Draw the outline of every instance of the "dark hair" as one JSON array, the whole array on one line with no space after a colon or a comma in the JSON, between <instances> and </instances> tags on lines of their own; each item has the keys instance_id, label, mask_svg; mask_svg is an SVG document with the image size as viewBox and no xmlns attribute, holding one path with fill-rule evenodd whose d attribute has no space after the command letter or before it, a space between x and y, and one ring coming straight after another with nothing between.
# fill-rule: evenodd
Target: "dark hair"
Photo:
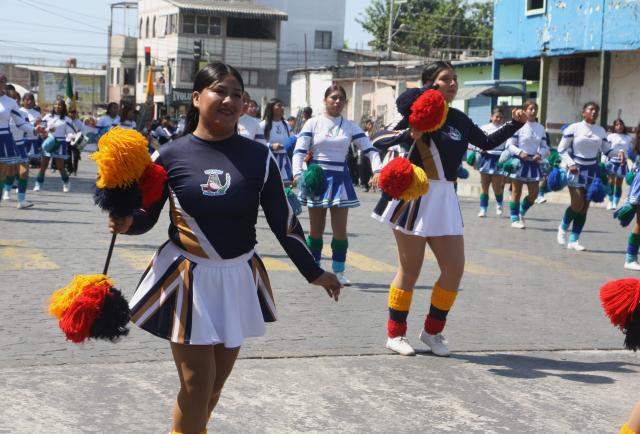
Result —
<instances>
[{"instance_id":1,"label":"dark hair","mask_svg":"<svg viewBox=\"0 0 640 434\"><path fill-rule=\"evenodd\" d=\"M429 88L433 86L436 79L440 72L444 70L449 69L454 70L453 66L450 62L439 60L430 63L426 65L422 72L421 77L422 84L424 88Z\"/></svg>"},{"instance_id":2,"label":"dark hair","mask_svg":"<svg viewBox=\"0 0 640 434\"><path fill-rule=\"evenodd\" d=\"M312 115L313 111L311 107L304 107L302 111L303 116L307 118L307 119L312 117Z\"/></svg>"},{"instance_id":3,"label":"dark hair","mask_svg":"<svg viewBox=\"0 0 640 434\"><path fill-rule=\"evenodd\" d=\"M61 119L64 119L68 114L66 103L63 99L57 99L53 105L51 115L55 117L55 108L58 103L62 103L62 113L59 115Z\"/></svg>"},{"instance_id":4,"label":"dark hair","mask_svg":"<svg viewBox=\"0 0 640 434\"><path fill-rule=\"evenodd\" d=\"M599 112L600 108L599 106L596 102L592 101L587 101L583 106L582 110L583 112L590 106L594 106Z\"/></svg>"},{"instance_id":5,"label":"dark hair","mask_svg":"<svg viewBox=\"0 0 640 434\"><path fill-rule=\"evenodd\" d=\"M289 116L287 119L287 121L292 121L290 120L296 121L296 117L292 116Z\"/></svg>"},{"instance_id":6,"label":"dark hair","mask_svg":"<svg viewBox=\"0 0 640 434\"><path fill-rule=\"evenodd\" d=\"M229 75L233 76L240 84L244 93L244 83L240 74L235 68L227 64L219 62L214 62L208 64L198 72L194 80L193 88L193 92L200 92L214 83L222 80ZM194 132L199 122L199 110L193 105L193 97L186 116L184 135Z\"/></svg>"},{"instance_id":7,"label":"dark hair","mask_svg":"<svg viewBox=\"0 0 640 434\"><path fill-rule=\"evenodd\" d=\"M345 89L340 85L334 83L327 88L324 94L324 98L326 99L330 94L334 92L338 92L342 93L346 100L347 95Z\"/></svg>"},{"instance_id":8,"label":"dark hair","mask_svg":"<svg viewBox=\"0 0 640 434\"><path fill-rule=\"evenodd\" d=\"M499 113L503 115L504 117L504 110L502 108L498 107L494 107L492 110L491 115L493 115Z\"/></svg>"},{"instance_id":9,"label":"dark hair","mask_svg":"<svg viewBox=\"0 0 640 434\"><path fill-rule=\"evenodd\" d=\"M536 101L531 99L529 99L525 101L522 106L525 111L529 106L536 105L534 106L538 107L538 105Z\"/></svg>"},{"instance_id":10,"label":"dark hair","mask_svg":"<svg viewBox=\"0 0 640 434\"><path fill-rule=\"evenodd\" d=\"M618 118L614 120L612 124L612 132L616 133L615 132L615 128L616 124L621 124L623 128L623 130L626 134L626 125L622 119L620 118Z\"/></svg>"},{"instance_id":11,"label":"dark hair","mask_svg":"<svg viewBox=\"0 0 640 434\"><path fill-rule=\"evenodd\" d=\"M265 120L264 135L267 140L271 139L270 138L270 133L272 129L273 117L273 109L275 105L279 103L284 104L283 101L277 98L274 98L269 101L265 107L264 120ZM284 122L284 119L281 120ZM288 125L287 128L288 130Z\"/></svg>"},{"instance_id":12,"label":"dark hair","mask_svg":"<svg viewBox=\"0 0 640 434\"><path fill-rule=\"evenodd\" d=\"M122 122L126 121L127 119L127 114L132 111L135 111L135 107L132 103L128 102L123 102L120 109L120 117Z\"/></svg>"},{"instance_id":13,"label":"dark hair","mask_svg":"<svg viewBox=\"0 0 640 434\"><path fill-rule=\"evenodd\" d=\"M109 110L113 107L118 108L118 103L114 102L111 102L107 104L107 112L109 112Z\"/></svg>"}]
</instances>

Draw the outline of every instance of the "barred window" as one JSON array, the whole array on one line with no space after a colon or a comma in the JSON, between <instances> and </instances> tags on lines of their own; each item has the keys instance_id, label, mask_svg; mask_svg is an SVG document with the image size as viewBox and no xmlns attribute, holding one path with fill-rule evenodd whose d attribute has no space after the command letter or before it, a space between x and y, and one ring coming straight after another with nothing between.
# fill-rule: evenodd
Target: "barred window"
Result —
<instances>
[{"instance_id":1,"label":"barred window","mask_svg":"<svg viewBox=\"0 0 640 434\"><path fill-rule=\"evenodd\" d=\"M574 86L579 87L584 85L584 75L586 59L583 57L573 57L571 58L563 58L559 59L558 76L558 86Z\"/></svg>"},{"instance_id":2,"label":"barred window","mask_svg":"<svg viewBox=\"0 0 640 434\"><path fill-rule=\"evenodd\" d=\"M332 43L332 33L329 31L315 31L315 43L314 47L317 49L331 49Z\"/></svg>"},{"instance_id":3,"label":"barred window","mask_svg":"<svg viewBox=\"0 0 640 434\"><path fill-rule=\"evenodd\" d=\"M541 14L545 13L546 5L546 0L525 0L526 15Z\"/></svg>"}]
</instances>

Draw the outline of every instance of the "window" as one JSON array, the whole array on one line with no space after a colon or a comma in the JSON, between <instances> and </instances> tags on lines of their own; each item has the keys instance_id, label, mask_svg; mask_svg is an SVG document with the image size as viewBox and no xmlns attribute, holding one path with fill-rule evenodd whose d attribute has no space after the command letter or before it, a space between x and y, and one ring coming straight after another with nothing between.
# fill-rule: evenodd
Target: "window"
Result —
<instances>
[{"instance_id":1,"label":"window","mask_svg":"<svg viewBox=\"0 0 640 434\"><path fill-rule=\"evenodd\" d=\"M115 80L115 84L120 84L120 67L116 68Z\"/></svg>"},{"instance_id":2,"label":"window","mask_svg":"<svg viewBox=\"0 0 640 434\"><path fill-rule=\"evenodd\" d=\"M145 38L149 38L149 19L147 16L146 23Z\"/></svg>"},{"instance_id":3,"label":"window","mask_svg":"<svg viewBox=\"0 0 640 434\"><path fill-rule=\"evenodd\" d=\"M195 63L193 59L182 59L180 67L180 81L185 82L189 82L193 81L194 75Z\"/></svg>"},{"instance_id":4,"label":"window","mask_svg":"<svg viewBox=\"0 0 640 434\"><path fill-rule=\"evenodd\" d=\"M584 73L586 61L584 57L575 57L573 58L563 58L559 59L558 74L558 86L574 86L579 87L584 85Z\"/></svg>"},{"instance_id":5,"label":"window","mask_svg":"<svg viewBox=\"0 0 640 434\"><path fill-rule=\"evenodd\" d=\"M528 15L544 14L546 9L546 0L525 0L525 14Z\"/></svg>"},{"instance_id":6,"label":"window","mask_svg":"<svg viewBox=\"0 0 640 434\"><path fill-rule=\"evenodd\" d=\"M195 32L195 16L191 15L184 15L182 18L183 21L182 26L182 33L187 34L194 34Z\"/></svg>"},{"instance_id":7,"label":"window","mask_svg":"<svg viewBox=\"0 0 640 434\"><path fill-rule=\"evenodd\" d=\"M209 17L209 34L212 35L216 36L221 35L221 19L218 17Z\"/></svg>"},{"instance_id":8,"label":"window","mask_svg":"<svg viewBox=\"0 0 640 434\"><path fill-rule=\"evenodd\" d=\"M315 49L331 49L332 45L332 33L329 31L315 31Z\"/></svg>"},{"instance_id":9,"label":"window","mask_svg":"<svg viewBox=\"0 0 640 434\"><path fill-rule=\"evenodd\" d=\"M208 34L208 25L209 17L205 16L196 16L196 33L199 34L204 34L204 35Z\"/></svg>"},{"instance_id":10,"label":"window","mask_svg":"<svg viewBox=\"0 0 640 434\"><path fill-rule=\"evenodd\" d=\"M113 67L111 67L110 70L111 79L110 82L111 85L115 85L115 71Z\"/></svg>"},{"instance_id":11,"label":"window","mask_svg":"<svg viewBox=\"0 0 640 434\"><path fill-rule=\"evenodd\" d=\"M142 38L143 32L143 19L140 19L139 28L139 38Z\"/></svg>"},{"instance_id":12,"label":"window","mask_svg":"<svg viewBox=\"0 0 640 434\"><path fill-rule=\"evenodd\" d=\"M124 68L123 86L124 85L135 85L135 68Z\"/></svg>"},{"instance_id":13,"label":"window","mask_svg":"<svg viewBox=\"0 0 640 434\"><path fill-rule=\"evenodd\" d=\"M178 23L178 16L177 14L173 14L169 16L169 25L170 33L173 34L177 33L178 26L177 21Z\"/></svg>"},{"instance_id":14,"label":"window","mask_svg":"<svg viewBox=\"0 0 640 434\"><path fill-rule=\"evenodd\" d=\"M139 84L141 82L142 72L142 66L140 61L138 64L137 71L137 76Z\"/></svg>"},{"instance_id":15,"label":"window","mask_svg":"<svg viewBox=\"0 0 640 434\"><path fill-rule=\"evenodd\" d=\"M152 37L155 38L156 36L156 18L155 15L153 19L152 30Z\"/></svg>"},{"instance_id":16,"label":"window","mask_svg":"<svg viewBox=\"0 0 640 434\"><path fill-rule=\"evenodd\" d=\"M227 21L227 36L237 38L260 39L276 40L276 28L275 21L254 19L228 18Z\"/></svg>"},{"instance_id":17,"label":"window","mask_svg":"<svg viewBox=\"0 0 640 434\"><path fill-rule=\"evenodd\" d=\"M245 87L250 86L257 86L258 84L258 71L252 70L242 70L240 71Z\"/></svg>"}]
</instances>

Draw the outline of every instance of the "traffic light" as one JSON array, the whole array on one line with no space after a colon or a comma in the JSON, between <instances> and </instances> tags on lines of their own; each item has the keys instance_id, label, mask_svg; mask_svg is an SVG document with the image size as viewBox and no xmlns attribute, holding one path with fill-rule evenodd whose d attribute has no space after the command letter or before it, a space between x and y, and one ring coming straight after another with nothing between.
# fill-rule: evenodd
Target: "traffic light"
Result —
<instances>
[{"instance_id":1,"label":"traffic light","mask_svg":"<svg viewBox=\"0 0 640 434\"><path fill-rule=\"evenodd\" d=\"M200 60L202 56L202 40L194 40L193 51L193 55L194 59L196 62Z\"/></svg>"},{"instance_id":2,"label":"traffic light","mask_svg":"<svg viewBox=\"0 0 640 434\"><path fill-rule=\"evenodd\" d=\"M150 66L151 64L151 54L150 47L144 47L145 62L145 66Z\"/></svg>"}]
</instances>

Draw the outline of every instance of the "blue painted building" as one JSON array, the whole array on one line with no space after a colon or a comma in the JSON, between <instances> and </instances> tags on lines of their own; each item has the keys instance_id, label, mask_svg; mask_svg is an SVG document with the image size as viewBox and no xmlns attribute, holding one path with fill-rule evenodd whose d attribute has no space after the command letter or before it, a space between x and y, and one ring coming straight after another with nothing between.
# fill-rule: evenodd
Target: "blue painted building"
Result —
<instances>
[{"instance_id":1,"label":"blue painted building","mask_svg":"<svg viewBox=\"0 0 640 434\"><path fill-rule=\"evenodd\" d=\"M493 38L494 60L494 76L498 77L500 65L517 61L540 59L540 91L538 98L541 107L541 118L552 131L562 124L579 120L582 106L587 101L593 100L601 104L601 122L604 126L620 115L628 125L636 125L640 119L640 43L640 0L494 0L494 27Z\"/></svg>"}]
</instances>

